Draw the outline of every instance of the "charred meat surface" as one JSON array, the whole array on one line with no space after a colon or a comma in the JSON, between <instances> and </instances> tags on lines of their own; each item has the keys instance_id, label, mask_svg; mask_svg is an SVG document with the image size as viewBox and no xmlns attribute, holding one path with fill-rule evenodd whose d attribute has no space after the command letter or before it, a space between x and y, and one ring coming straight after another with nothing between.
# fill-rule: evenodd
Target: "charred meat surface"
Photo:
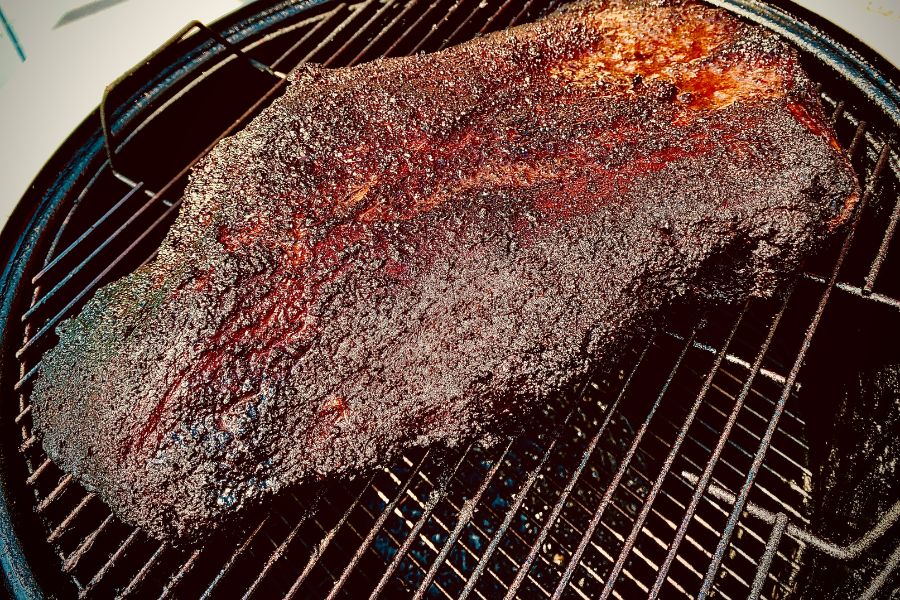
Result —
<instances>
[{"instance_id":1,"label":"charred meat surface","mask_svg":"<svg viewBox=\"0 0 900 600\"><path fill-rule=\"evenodd\" d=\"M828 234L846 220L857 196L856 178L836 142L796 52L772 35L696 2L617 1L576 3L539 22L501 32L437 53L378 61L342 70L303 65L292 73L287 91L239 133L220 142L193 170L177 220L154 261L96 293L80 314L59 327L59 345L46 354L33 394L34 424L50 457L101 497L123 520L143 527L153 536L195 543L223 522L290 485L369 469L414 446L462 443L483 438L548 401L595 365L613 365L623 344L649 325L665 305L677 301L717 302L768 296Z\"/></svg>"}]
</instances>

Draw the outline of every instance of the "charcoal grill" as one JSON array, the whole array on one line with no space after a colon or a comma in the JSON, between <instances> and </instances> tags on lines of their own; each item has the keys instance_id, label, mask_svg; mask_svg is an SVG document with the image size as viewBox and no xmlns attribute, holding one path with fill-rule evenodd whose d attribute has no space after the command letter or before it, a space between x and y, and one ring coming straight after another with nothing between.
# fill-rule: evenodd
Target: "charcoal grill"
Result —
<instances>
[{"instance_id":1,"label":"charcoal grill","mask_svg":"<svg viewBox=\"0 0 900 600\"><path fill-rule=\"evenodd\" d=\"M55 343L54 326L81 307L96 289L150 259L177 211L187 169L218 139L237 129L283 90L282 73L307 60L340 67L381 56L430 51L546 14L559 0L437 0L256 2L206 29L193 23L104 95L102 107L83 122L40 173L5 229L0 371L2 444L1 563L15 597L348 597L511 598L679 597L770 598L801 597L809 588L809 563L861 577L834 576L834 595L897 598L900 505L874 516L869 531L815 528L813 507L818 488L814 466L834 407L825 390L837 370L900 359L900 249L894 237L900 215L896 134L900 116L897 70L844 34L792 4L739 0L713 2L776 31L798 46L866 189L849 228L813 260L778 299L676 318L628 351L615 371L595 373L546 410L553 426L498 446L412 452L377 473L316 489L297 489L200 550L173 548L119 521L102 502L48 460L31 430L29 388L43 352Z\"/></svg>"}]
</instances>

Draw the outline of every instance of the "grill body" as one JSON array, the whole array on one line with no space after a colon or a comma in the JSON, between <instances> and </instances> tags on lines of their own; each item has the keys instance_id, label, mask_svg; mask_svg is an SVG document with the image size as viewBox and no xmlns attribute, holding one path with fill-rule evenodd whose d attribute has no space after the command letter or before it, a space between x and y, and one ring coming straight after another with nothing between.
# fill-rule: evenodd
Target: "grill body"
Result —
<instances>
[{"instance_id":1,"label":"grill body","mask_svg":"<svg viewBox=\"0 0 900 600\"><path fill-rule=\"evenodd\" d=\"M805 531L844 545L865 531L843 531L818 514L817 454L828 448L835 402L821 396L838 372L900 360L900 351L885 342L900 333L900 250L893 236L900 216L897 152L890 143L900 121L895 71L876 57L854 53L801 10L746 0L715 0L718 4L774 29L799 46L867 191L850 228L810 263L776 300L675 317L650 339L640 340L611 372L597 373L548 410L545 433L525 435L498 446L412 452L381 472L315 489L296 489L201 550L171 548L118 521L101 502L49 462L31 431L29 387L43 352L55 343L54 326L78 310L97 288L150 260L177 211L186 172L216 139L238 128L281 91L279 81L202 33L173 44L119 85L106 100L110 164L98 113L90 115L50 161L18 208L1 241L9 260L2 279L0 374L4 504L0 510L4 570L15 595L182 597L338 597L381 593L383 597L639 597L654 592L664 597L790 597L808 589L811 565L863 571L864 578L835 578L835 590L887 594L893 580L889 567L900 536L891 528L859 557L831 557L801 533ZM213 27L251 58L284 72L305 60L340 67L381 56L430 51L545 14L560 4L556 0L486 1L354 0L250 5Z\"/></svg>"}]
</instances>

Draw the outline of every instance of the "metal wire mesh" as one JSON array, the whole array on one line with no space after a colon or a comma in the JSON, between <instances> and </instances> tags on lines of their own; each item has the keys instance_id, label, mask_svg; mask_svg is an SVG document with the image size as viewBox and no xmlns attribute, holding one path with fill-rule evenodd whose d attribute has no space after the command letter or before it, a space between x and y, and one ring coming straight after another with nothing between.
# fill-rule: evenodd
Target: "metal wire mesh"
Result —
<instances>
[{"instance_id":1,"label":"metal wire mesh","mask_svg":"<svg viewBox=\"0 0 900 600\"><path fill-rule=\"evenodd\" d=\"M96 288L150 259L177 210L184 172L212 141L234 129L278 91L270 82L253 86L225 123L219 118L198 136L197 152L167 169L146 164L146 149L175 134L167 115L215 90L217 66L192 79L153 111L137 116L119 151L136 184L125 184L104 165L72 199L69 215L57 229L32 280L31 307L23 313L17 424L35 506L64 573L78 596L279 597L395 596L434 597L632 597L636 595L745 597L749 594L775 598L789 594L807 544L783 533L787 522L806 525L811 472L807 468L806 422L791 406L803 378L802 367L835 296L860 311L874 305L896 317L900 305L897 273L898 252L891 253L900 207L896 200L897 154L846 105L824 91L822 100L832 108L837 129L864 180L866 192L847 234L808 266L780 299L716 311L686 328L667 328L636 345L614 373L595 373L547 411L554 425L544 435L519 437L504 446L459 448L413 453L367 478L314 490L298 489L248 521L240 533L196 551L173 549L118 521L100 501L47 459L31 431L29 383L60 319L75 312ZM526 21L552 10L555 0L515 2L366 0L358 3L329 2L316 6L272 33L242 45L245 52L283 72L306 60L335 66L443 47L483 32ZM781 515L774 528L742 515L748 501ZM735 493L729 504L705 492L709 484ZM247 67L231 66L229 90Z\"/></svg>"}]
</instances>

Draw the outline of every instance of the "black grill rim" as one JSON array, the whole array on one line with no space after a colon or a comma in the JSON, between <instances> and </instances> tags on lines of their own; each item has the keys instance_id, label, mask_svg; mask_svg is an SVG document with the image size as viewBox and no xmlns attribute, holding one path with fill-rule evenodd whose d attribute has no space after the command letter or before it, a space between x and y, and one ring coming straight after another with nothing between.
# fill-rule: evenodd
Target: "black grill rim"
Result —
<instances>
[{"instance_id":1,"label":"black grill rim","mask_svg":"<svg viewBox=\"0 0 900 600\"><path fill-rule=\"evenodd\" d=\"M860 40L835 24L789 0L702 0L709 4L723 8L773 31L814 56L846 79L852 87L860 91L883 112L880 122L873 123L885 129L900 126L900 65L894 65Z\"/></svg>"},{"instance_id":2,"label":"black grill rim","mask_svg":"<svg viewBox=\"0 0 900 600\"><path fill-rule=\"evenodd\" d=\"M99 113L96 109L76 129L54 154L34 180L0 233L0 254L6 259L0 279L0 329L3 333L0 348L0 388L10 390L17 377L12 371L15 364L11 324L27 300L21 292L23 279L36 258L35 251L44 240L42 236L51 227L58 225L62 215L60 208L70 193L105 161ZM760 0L703 0L738 14L774 31L805 50L843 78L868 101L879 109L878 114L866 115L873 127L894 136L900 125L900 70L846 31L788 0L775 0L768 4ZM15 598L39 598L45 596L37 580L47 581L40 571L54 563L51 555L43 556L47 549L17 533L23 527L30 528L35 515L25 507L18 506L10 488L10 474L17 470L5 444L0 449L0 560L8 590ZM126 84L127 100L112 115L113 132L125 129L132 117L158 98L179 79L190 76L202 66L214 64L227 56L227 52L201 36L193 36L171 47L146 66L143 78L135 77ZM213 27L234 43L240 44L279 26L282 21L330 0L309 0L272 2L263 0L246 6L216 22ZM0 423L8 423L13 417L7 403L0 403Z\"/></svg>"}]
</instances>

